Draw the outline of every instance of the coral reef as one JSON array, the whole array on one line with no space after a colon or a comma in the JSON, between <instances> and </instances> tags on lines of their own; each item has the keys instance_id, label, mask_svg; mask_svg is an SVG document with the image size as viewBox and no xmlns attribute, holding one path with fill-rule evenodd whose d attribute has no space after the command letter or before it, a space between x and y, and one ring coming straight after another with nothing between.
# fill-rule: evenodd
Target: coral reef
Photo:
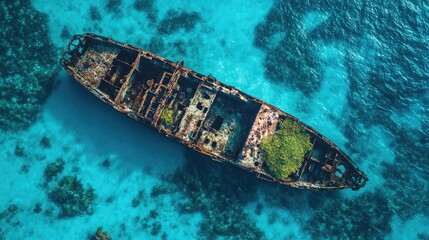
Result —
<instances>
[{"instance_id":1,"label":"coral reef","mask_svg":"<svg viewBox=\"0 0 429 240\"><path fill-rule=\"evenodd\" d=\"M158 16L158 10L155 8L154 3L156 3L152 0L135 0L134 4L133 5L135 10L142 12L145 12L150 23L154 25L156 23Z\"/></svg>"},{"instance_id":2,"label":"coral reef","mask_svg":"<svg viewBox=\"0 0 429 240\"><path fill-rule=\"evenodd\" d=\"M101 164L101 166L105 168L109 168L111 164L111 162L109 158L106 158Z\"/></svg>"},{"instance_id":3,"label":"coral reef","mask_svg":"<svg viewBox=\"0 0 429 240\"><path fill-rule=\"evenodd\" d=\"M149 43L146 48L147 49L152 52L160 54L164 50L165 46L164 40L162 36L160 35L154 35L156 36L152 37Z\"/></svg>"},{"instance_id":4,"label":"coral reef","mask_svg":"<svg viewBox=\"0 0 429 240\"><path fill-rule=\"evenodd\" d=\"M143 11L148 12L154 9L153 8L154 1L150 0L135 0L134 4L134 8L139 11Z\"/></svg>"},{"instance_id":5,"label":"coral reef","mask_svg":"<svg viewBox=\"0 0 429 240\"><path fill-rule=\"evenodd\" d=\"M120 12L120 8L122 4L122 0L108 0L105 6L105 10L110 13L114 13L116 14Z\"/></svg>"},{"instance_id":6,"label":"coral reef","mask_svg":"<svg viewBox=\"0 0 429 240\"><path fill-rule=\"evenodd\" d=\"M69 30L67 26L64 26L61 32L60 37L65 40L69 40L72 36L72 35Z\"/></svg>"},{"instance_id":7,"label":"coral reef","mask_svg":"<svg viewBox=\"0 0 429 240\"><path fill-rule=\"evenodd\" d=\"M195 12L179 12L176 10L169 10L167 13L165 18L161 20L159 24L157 29L160 34L171 34L178 31L183 29L184 31L188 32L194 29L198 21L201 21L201 18L199 14Z\"/></svg>"},{"instance_id":8,"label":"coral reef","mask_svg":"<svg viewBox=\"0 0 429 240\"><path fill-rule=\"evenodd\" d=\"M415 169L409 169L404 163L394 164L383 163L385 168L382 177L387 180L385 186L389 193L395 194L394 197L389 198L393 210L401 219L405 220L410 219L417 214L424 214L429 217L429 197L427 193L427 183L425 183L428 173L419 177L415 175L422 172ZM398 185L403 186L407 186L398 189ZM427 154L422 151L422 155ZM412 156L413 158L418 156Z\"/></svg>"},{"instance_id":9,"label":"coral reef","mask_svg":"<svg viewBox=\"0 0 429 240\"><path fill-rule=\"evenodd\" d=\"M160 222L157 221L152 224L151 235L154 236L158 235L160 233L161 229L161 227L162 227Z\"/></svg>"},{"instance_id":10,"label":"coral reef","mask_svg":"<svg viewBox=\"0 0 429 240\"><path fill-rule=\"evenodd\" d=\"M371 155L379 155L379 153L372 153L364 139L372 134L372 127L381 128L392 140L390 145L394 150L395 159L393 163L384 163L383 175L387 183L381 193L392 199L391 206L403 220L420 213L428 214L428 209L420 206L428 206L427 189L421 179L426 179L429 173L429 169L426 158L429 140L429 119L428 108L422 107L428 104L427 83L427 62L426 57L429 28L425 23L429 21L424 5L416 4L401 0L393 7L387 2L375 2L361 1L345 2L338 0L331 0L320 2L304 2L296 0L281 0L275 2L264 22L260 23L255 30L255 45L267 54L264 64L268 78L274 81L284 80L286 85L306 93L319 89L321 85L321 63L317 61L315 43L342 48L343 55L338 58L344 60L349 88L346 94L348 106L345 106L338 123L348 140L346 147L357 161L372 162ZM302 19L312 12L330 15L325 21L310 31L302 30ZM308 77L304 74L309 68Z\"/></svg>"},{"instance_id":11,"label":"coral reef","mask_svg":"<svg viewBox=\"0 0 429 240\"><path fill-rule=\"evenodd\" d=\"M50 148L51 146L51 145L50 141L48 137L45 136L41 139L40 144L43 148Z\"/></svg>"},{"instance_id":12,"label":"coral reef","mask_svg":"<svg viewBox=\"0 0 429 240\"><path fill-rule=\"evenodd\" d=\"M316 47L315 42L311 37L311 35L302 30L301 20L307 9L305 7L312 8L313 4L309 6L299 1L295 0L291 1L282 0L276 1L264 21L259 24L255 29L255 36L254 45L264 51L266 55L264 63L266 77L275 82L281 82L291 88L299 90L308 95L312 92L316 91L320 88L322 76L319 62L315 53Z\"/></svg>"},{"instance_id":13,"label":"coral reef","mask_svg":"<svg viewBox=\"0 0 429 240\"><path fill-rule=\"evenodd\" d=\"M96 6L90 6L88 10L89 11L89 15L91 19L92 20L94 21L98 21L102 19L102 17L99 11Z\"/></svg>"},{"instance_id":14,"label":"coral reef","mask_svg":"<svg viewBox=\"0 0 429 240\"><path fill-rule=\"evenodd\" d=\"M29 169L29 165L25 164L24 163L21 167L21 171L25 173L28 173Z\"/></svg>"},{"instance_id":15,"label":"coral reef","mask_svg":"<svg viewBox=\"0 0 429 240\"><path fill-rule=\"evenodd\" d=\"M158 183L152 188L151 193L151 197L157 197L164 194L170 193L174 191L173 187L169 184L163 183Z\"/></svg>"},{"instance_id":16,"label":"coral reef","mask_svg":"<svg viewBox=\"0 0 429 240\"><path fill-rule=\"evenodd\" d=\"M144 191L142 190L140 190L137 195L138 196L135 196L132 200L132 207L135 208L140 205L140 204L144 199L145 198Z\"/></svg>"},{"instance_id":17,"label":"coral reef","mask_svg":"<svg viewBox=\"0 0 429 240\"><path fill-rule=\"evenodd\" d=\"M19 209L17 205L15 204L10 204L7 209L6 209L2 211L0 209L0 239L2 239L3 232L2 231L2 227L14 229L16 229L21 226L22 226L22 222L19 220L22 218L20 218L18 213Z\"/></svg>"},{"instance_id":18,"label":"coral reef","mask_svg":"<svg viewBox=\"0 0 429 240\"><path fill-rule=\"evenodd\" d=\"M319 38L325 41L336 41L340 40L346 42L350 49L345 57L350 85L350 90L347 95L347 100L350 106L345 112L350 116L344 128L344 132L349 140L346 146L361 159L367 159L369 154L366 141L356 145L374 127L380 127L392 137L390 148L394 149L395 158L393 163L384 163L383 176L387 182L386 186L389 191L385 191L399 216L404 219L416 214L429 212L423 206L427 206L428 202L426 191L420 179L426 179L429 172L429 168L426 160L429 141L429 119L428 108L422 107L428 103L427 84L423 79L427 79L426 46L429 27L425 24L429 19L421 5L417 4L415 8L409 6L406 1L401 1L388 13L384 11L390 6L384 2L357 5L360 12L369 14L360 14L353 10L345 11L331 11L336 14L331 17L324 27L315 32ZM349 20L356 18L358 13L361 20L357 23ZM377 36L375 41L369 41L368 36ZM357 9L347 3L345 9ZM407 117L407 123L401 121L402 116ZM420 29L410 32L403 29ZM395 20L386 20L395 15ZM374 55L369 53L374 50ZM411 170L410 165L414 166Z\"/></svg>"},{"instance_id":19,"label":"coral reef","mask_svg":"<svg viewBox=\"0 0 429 240\"><path fill-rule=\"evenodd\" d=\"M42 207L41 203L36 203L34 208L33 211L35 213L40 213L42 210L41 205Z\"/></svg>"},{"instance_id":20,"label":"coral reef","mask_svg":"<svg viewBox=\"0 0 429 240\"><path fill-rule=\"evenodd\" d=\"M6 220L6 222L10 222L13 217L14 216L15 216L18 210L18 206L15 204L11 204L7 209L1 212L0 213L0 220Z\"/></svg>"},{"instance_id":21,"label":"coral reef","mask_svg":"<svg viewBox=\"0 0 429 240\"><path fill-rule=\"evenodd\" d=\"M103 229L101 226L97 228L96 232L92 237L91 235L90 240L112 240L112 239L107 231L103 231Z\"/></svg>"},{"instance_id":22,"label":"coral reef","mask_svg":"<svg viewBox=\"0 0 429 240\"><path fill-rule=\"evenodd\" d=\"M230 168L229 166L221 166L198 154L193 152L188 151L186 154L188 159L184 167L171 176L166 176L166 181L177 188L177 190L186 196L181 203L178 204L179 210L184 213L201 212L204 216L204 220L200 227L201 235L209 239L215 238L218 236L231 237L235 239L260 239L263 235L243 210L246 203L255 199L257 182L253 177L237 169Z\"/></svg>"},{"instance_id":23,"label":"coral reef","mask_svg":"<svg viewBox=\"0 0 429 240\"><path fill-rule=\"evenodd\" d=\"M0 113L0 128L14 131L28 127L36 118L53 85L54 77L59 68L58 60L59 52L50 41L48 37L47 16L35 10L31 5L30 0L19 0L15 1L5 1L1 3L0 12L0 24L3 28L0 32L0 61L2 65L0 72Z\"/></svg>"},{"instance_id":24,"label":"coral reef","mask_svg":"<svg viewBox=\"0 0 429 240\"><path fill-rule=\"evenodd\" d=\"M64 161L62 158L59 158L54 162L49 163L45 169L44 174L46 181L50 181L55 177L61 173L64 169L65 162Z\"/></svg>"},{"instance_id":25,"label":"coral reef","mask_svg":"<svg viewBox=\"0 0 429 240\"><path fill-rule=\"evenodd\" d=\"M15 156L20 157L26 157L26 156L25 152L24 147L22 147L18 142L15 147L14 154Z\"/></svg>"},{"instance_id":26,"label":"coral reef","mask_svg":"<svg viewBox=\"0 0 429 240\"><path fill-rule=\"evenodd\" d=\"M61 211L59 217L71 217L83 214L92 214L93 210L92 206L96 196L93 188L89 186L88 189L84 189L82 183L78 180L76 176L64 176L59 182L58 186L49 192L48 196L54 203L60 207Z\"/></svg>"},{"instance_id":27,"label":"coral reef","mask_svg":"<svg viewBox=\"0 0 429 240\"><path fill-rule=\"evenodd\" d=\"M313 239L340 239L383 239L390 233L391 229L390 223L393 215L393 212L388 201L385 196L379 193L367 193L353 199L348 199L340 198L326 202L322 208L318 209L305 226L312 236Z\"/></svg>"},{"instance_id":28,"label":"coral reef","mask_svg":"<svg viewBox=\"0 0 429 240\"><path fill-rule=\"evenodd\" d=\"M149 214L142 219L141 223L140 223L143 230L148 230L146 229L150 228L150 232L152 236L158 236L161 231L162 226L160 222L158 220L157 222L158 212L154 209L150 211Z\"/></svg>"},{"instance_id":29,"label":"coral reef","mask_svg":"<svg viewBox=\"0 0 429 240\"><path fill-rule=\"evenodd\" d=\"M263 205L260 203L258 203L255 208L255 212L257 215L261 215L263 210Z\"/></svg>"}]
</instances>

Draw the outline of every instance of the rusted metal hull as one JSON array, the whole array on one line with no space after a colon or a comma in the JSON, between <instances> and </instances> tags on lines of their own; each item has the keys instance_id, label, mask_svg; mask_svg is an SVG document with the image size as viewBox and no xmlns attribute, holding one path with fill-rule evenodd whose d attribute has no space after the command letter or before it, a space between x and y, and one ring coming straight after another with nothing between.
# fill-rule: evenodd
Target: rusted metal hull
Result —
<instances>
[{"instance_id":1,"label":"rusted metal hull","mask_svg":"<svg viewBox=\"0 0 429 240\"><path fill-rule=\"evenodd\" d=\"M194 150L209 156L216 161L236 166L255 174L258 178L302 189L314 189L333 190L347 188L358 189L364 186L368 179L350 158L334 144L312 128L300 122L294 117L273 106L218 81L211 76L205 76L183 66L183 62L172 62L147 51L103 37L91 34L74 35L61 59L61 64L74 78L96 96L119 111ZM279 123L285 119L290 119L300 124L310 136L314 148L307 154L301 167L287 179L277 179L270 174L261 156L260 143L263 138L274 134Z\"/></svg>"}]
</instances>

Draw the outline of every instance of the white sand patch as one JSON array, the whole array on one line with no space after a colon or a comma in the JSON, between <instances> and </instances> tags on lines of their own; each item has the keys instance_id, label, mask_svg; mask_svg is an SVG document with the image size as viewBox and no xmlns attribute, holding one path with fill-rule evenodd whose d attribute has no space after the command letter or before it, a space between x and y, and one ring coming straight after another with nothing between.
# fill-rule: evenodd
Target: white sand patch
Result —
<instances>
[{"instance_id":1,"label":"white sand patch","mask_svg":"<svg viewBox=\"0 0 429 240\"><path fill-rule=\"evenodd\" d=\"M423 239L417 235L421 234L427 237L429 234L429 230L427 226L429 225L429 217L421 215L415 215L411 220L405 221L400 220L397 216L394 216L391 224L392 228L392 232L388 238L391 239L397 239L412 240Z\"/></svg>"},{"instance_id":2,"label":"white sand patch","mask_svg":"<svg viewBox=\"0 0 429 240\"><path fill-rule=\"evenodd\" d=\"M302 25L302 27L305 32L309 33L320 25L327 20L330 16L329 14L317 11L310 11L310 12L306 14L303 18L301 23Z\"/></svg>"}]
</instances>

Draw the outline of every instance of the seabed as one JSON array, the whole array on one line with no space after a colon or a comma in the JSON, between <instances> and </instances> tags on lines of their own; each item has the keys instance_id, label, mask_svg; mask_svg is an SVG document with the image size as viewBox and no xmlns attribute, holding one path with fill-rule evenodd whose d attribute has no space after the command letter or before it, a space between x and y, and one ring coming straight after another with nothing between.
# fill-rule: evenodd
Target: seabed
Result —
<instances>
[{"instance_id":1,"label":"seabed","mask_svg":"<svg viewBox=\"0 0 429 240\"><path fill-rule=\"evenodd\" d=\"M176 1L111 0L100 3L76 0L58 3L36 0L0 3L1 38L0 73L1 94L0 169L0 239L54 239L66 236L71 239L89 239L96 236L98 227L102 226L112 239L303 239L429 239L428 159L429 99L427 45L429 33L428 5L419 1L402 1L398 4L384 3L322 1L309 3L298 1L208 1L204 3ZM184 60L186 66L205 74L211 74L224 82L280 108L318 130L345 151L369 177L368 185L359 191L323 192L302 191L261 182L244 172L213 163L118 113L87 92L59 66L59 56L72 35L92 32L135 45L170 59Z\"/></svg>"}]
</instances>

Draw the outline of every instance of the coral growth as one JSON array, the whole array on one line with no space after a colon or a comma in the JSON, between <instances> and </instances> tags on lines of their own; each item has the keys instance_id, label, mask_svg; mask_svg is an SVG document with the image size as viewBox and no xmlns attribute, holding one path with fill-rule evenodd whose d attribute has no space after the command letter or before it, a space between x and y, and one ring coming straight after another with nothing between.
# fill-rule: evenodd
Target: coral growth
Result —
<instances>
[{"instance_id":1,"label":"coral growth","mask_svg":"<svg viewBox=\"0 0 429 240\"><path fill-rule=\"evenodd\" d=\"M45 177L47 181L49 181L51 180L62 172L64 169L65 162L64 161L62 158L59 158L54 162L49 163L45 169L44 174Z\"/></svg>"},{"instance_id":2,"label":"coral growth","mask_svg":"<svg viewBox=\"0 0 429 240\"><path fill-rule=\"evenodd\" d=\"M42 207L41 203L36 203L34 208L33 211L35 213L40 213L42 211Z\"/></svg>"},{"instance_id":3,"label":"coral growth","mask_svg":"<svg viewBox=\"0 0 429 240\"><path fill-rule=\"evenodd\" d=\"M157 197L163 194L165 194L173 192L173 187L169 184L163 183L159 183L161 184L157 184L152 188L151 193L151 197Z\"/></svg>"},{"instance_id":4,"label":"coral growth","mask_svg":"<svg viewBox=\"0 0 429 240\"><path fill-rule=\"evenodd\" d=\"M45 136L41 139L40 144L43 148L50 148L51 146L51 145L50 141L48 137Z\"/></svg>"},{"instance_id":5,"label":"coral growth","mask_svg":"<svg viewBox=\"0 0 429 240\"><path fill-rule=\"evenodd\" d=\"M112 238L111 238L109 233L107 231L103 231L103 229L101 226L97 228L96 233L92 236L91 236L90 240L112 240Z\"/></svg>"},{"instance_id":6,"label":"coral growth","mask_svg":"<svg viewBox=\"0 0 429 240\"><path fill-rule=\"evenodd\" d=\"M255 38L254 45L267 53L264 61L265 73L268 78L275 82L281 82L294 89L300 90L304 93L307 94L320 88L322 76L318 59L315 54L316 46L310 34L303 31L301 21L303 15L305 14L301 6L307 6L299 1L276 1L264 21L259 24L255 29Z\"/></svg>"},{"instance_id":7,"label":"coral growth","mask_svg":"<svg viewBox=\"0 0 429 240\"><path fill-rule=\"evenodd\" d=\"M89 10L88 8L90 18L94 21L98 21L102 19L102 17L99 11L96 6L90 6Z\"/></svg>"},{"instance_id":8,"label":"coral growth","mask_svg":"<svg viewBox=\"0 0 429 240\"><path fill-rule=\"evenodd\" d=\"M14 154L15 156L20 157L24 157L26 156L25 152L24 147L22 147L18 142L15 147Z\"/></svg>"},{"instance_id":9,"label":"coral growth","mask_svg":"<svg viewBox=\"0 0 429 240\"><path fill-rule=\"evenodd\" d=\"M326 239L334 237L337 239L348 239L352 238L361 239L383 239L390 233L391 229L390 222L393 215L393 212L387 199L381 193L367 193L353 199L346 199L340 198L326 202L322 208L318 209L305 226L314 239ZM358 234L359 238L355 235Z\"/></svg>"},{"instance_id":10,"label":"coral growth","mask_svg":"<svg viewBox=\"0 0 429 240\"><path fill-rule=\"evenodd\" d=\"M123 5L122 0L108 0L105 6L105 10L108 12L117 14L118 13L120 12L120 7Z\"/></svg>"},{"instance_id":11,"label":"coral growth","mask_svg":"<svg viewBox=\"0 0 429 240\"><path fill-rule=\"evenodd\" d=\"M50 41L47 26L47 16L36 11L31 5L29 0L20 0L18 1L5 1L1 4L0 13L0 24L3 28L0 32L0 60L2 67L0 70L0 112L0 128L8 130L16 130L28 127L35 119L52 88L55 73L59 70L58 59L58 51Z\"/></svg>"},{"instance_id":12,"label":"coral growth","mask_svg":"<svg viewBox=\"0 0 429 240\"><path fill-rule=\"evenodd\" d=\"M141 227L145 230L147 230L150 226L150 232L152 236L158 236L161 231L162 226L160 222L158 220L157 222L158 212L154 209L152 210L151 210L147 216L142 219L141 223Z\"/></svg>"},{"instance_id":13,"label":"coral growth","mask_svg":"<svg viewBox=\"0 0 429 240\"><path fill-rule=\"evenodd\" d=\"M188 32L194 29L197 23L197 22L201 20L201 18L199 14L195 12L179 12L175 10L169 10L167 13L165 18L161 20L161 21L158 26L158 32L162 34L171 34L178 31L183 29L184 31Z\"/></svg>"},{"instance_id":14,"label":"coral growth","mask_svg":"<svg viewBox=\"0 0 429 240\"><path fill-rule=\"evenodd\" d=\"M88 189L84 189L82 183L78 180L76 176L64 176L59 182L58 186L51 191L48 195L50 200L60 207L61 211L59 217L71 217L83 214L92 214L93 210L93 203L96 197L95 193L93 188L89 186Z\"/></svg>"},{"instance_id":15,"label":"coral growth","mask_svg":"<svg viewBox=\"0 0 429 240\"><path fill-rule=\"evenodd\" d=\"M6 220L6 222L10 222L13 217L14 216L15 216L18 210L18 206L15 204L11 204L7 209L1 212L0 213L0 220Z\"/></svg>"},{"instance_id":16,"label":"coral growth","mask_svg":"<svg viewBox=\"0 0 429 240\"><path fill-rule=\"evenodd\" d=\"M154 1L150 0L135 0L134 4L134 8L139 11L143 11L148 12L152 10L153 10Z\"/></svg>"},{"instance_id":17,"label":"coral growth","mask_svg":"<svg viewBox=\"0 0 429 240\"><path fill-rule=\"evenodd\" d=\"M370 137L379 138L373 132L373 128L379 128L392 138L388 147L394 149L395 161L388 164L384 163L383 176L387 184L383 185L383 194L392 199L391 206L401 219L406 219L416 214L428 214L427 206L429 202L424 184L423 179L427 179L429 172L427 161L429 119L426 106L428 101L427 86L427 45L429 33L428 20L424 4L409 4L409 1L400 0L393 6L388 2L351 1L347 2L336 0L318 1L281 0L275 2L265 19L255 30L255 45L266 53L264 64L267 76L274 81L282 80L288 86L306 93L320 89L322 82L321 64L318 58L316 45L333 46L342 52L337 58L346 70L346 83L350 89L346 92L347 102L338 122L345 125L342 130L348 141L345 148L360 161L370 162L371 168L376 168L377 162L370 158L371 154L384 158L380 152L372 153L366 140ZM329 15L322 23L310 31L304 31L302 22L304 18L314 12Z\"/></svg>"},{"instance_id":18,"label":"coral growth","mask_svg":"<svg viewBox=\"0 0 429 240\"><path fill-rule=\"evenodd\" d=\"M153 236L155 236L159 234L161 230L161 226L162 227L160 222L156 221L158 222L154 222L152 225L151 234Z\"/></svg>"},{"instance_id":19,"label":"coral growth","mask_svg":"<svg viewBox=\"0 0 429 240\"><path fill-rule=\"evenodd\" d=\"M207 159L199 159L204 157L196 153L188 152L188 160L183 168L177 171L174 175L167 177L167 181L187 197L180 203L178 204L179 210L184 213L201 212L204 216L204 220L200 227L201 234L210 239L219 236L230 237L236 239L260 239L263 235L261 231L256 227L254 223L242 209L247 203L255 199L257 182L249 175L236 169L232 169L227 166L219 166Z\"/></svg>"},{"instance_id":20,"label":"coral growth","mask_svg":"<svg viewBox=\"0 0 429 240\"><path fill-rule=\"evenodd\" d=\"M138 196L135 196L132 200L132 207L135 208L140 205L140 204L144 199L145 198L144 191L142 190L140 190L137 195Z\"/></svg>"}]
</instances>

